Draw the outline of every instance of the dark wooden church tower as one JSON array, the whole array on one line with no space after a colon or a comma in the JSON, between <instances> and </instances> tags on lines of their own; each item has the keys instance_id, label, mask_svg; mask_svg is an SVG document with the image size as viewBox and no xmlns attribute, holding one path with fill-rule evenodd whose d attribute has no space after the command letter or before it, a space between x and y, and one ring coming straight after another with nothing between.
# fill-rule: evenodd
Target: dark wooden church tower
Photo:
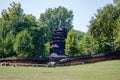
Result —
<instances>
[{"instance_id":1,"label":"dark wooden church tower","mask_svg":"<svg viewBox=\"0 0 120 80\"><path fill-rule=\"evenodd\" d=\"M61 26L58 26L55 30L53 35L52 36L52 40L50 44L50 56L52 57L56 57L54 58L61 57L59 58L63 57L66 57L65 52L65 39L67 35L67 31L64 27L60 25Z\"/></svg>"}]
</instances>

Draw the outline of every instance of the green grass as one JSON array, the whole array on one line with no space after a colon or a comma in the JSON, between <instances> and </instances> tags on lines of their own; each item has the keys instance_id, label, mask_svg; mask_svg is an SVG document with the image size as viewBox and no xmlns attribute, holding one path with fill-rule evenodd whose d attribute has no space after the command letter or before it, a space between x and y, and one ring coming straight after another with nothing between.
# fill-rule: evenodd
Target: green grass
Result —
<instances>
[{"instance_id":1,"label":"green grass","mask_svg":"<svg viewBox=\"0 0 120 80\"><path fill-rule=\"evenodd\" d=\"M19 66L15 67L9 66L0 66L0 80L120 80L120 60L113 60L111 61L107 61L95 63L89 64L80 65L72 66L58 67L54 68L40 67L23 67Z\"/></svg>"}]
</instances>

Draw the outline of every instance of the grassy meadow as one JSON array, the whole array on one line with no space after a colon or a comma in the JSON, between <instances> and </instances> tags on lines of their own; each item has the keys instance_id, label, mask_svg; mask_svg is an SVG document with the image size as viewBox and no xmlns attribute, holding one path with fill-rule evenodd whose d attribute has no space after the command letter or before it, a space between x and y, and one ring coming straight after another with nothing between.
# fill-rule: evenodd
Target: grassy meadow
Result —
<instances>
[{"instance_id":1,"label":"grassy meadow","mask_svg":"<svg viewBox=\"0 0 120 80\"><path fill-rule=\"evenodd\" d=\"M71 66L59 67L54 68L42 67L27 67L19 66L15 67L11 66L0 66L0 80L120 80L120 60L113 60L109 61L99 62L96 63L80 65Z\"/></svg>"}]
</instances>

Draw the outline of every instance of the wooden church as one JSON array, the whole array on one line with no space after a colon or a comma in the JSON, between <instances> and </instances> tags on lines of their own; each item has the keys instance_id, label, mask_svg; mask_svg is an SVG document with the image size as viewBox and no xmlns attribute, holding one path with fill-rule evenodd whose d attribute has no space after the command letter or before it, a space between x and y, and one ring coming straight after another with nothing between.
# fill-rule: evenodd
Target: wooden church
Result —
<instances>
[{"instance_id":1,"label":"wooden church","mask_svg":"<svg viewBox=\"0 0 120 80\"><path fill-rule=\"evenodd\" d=\"M53 35L52 36L52 40L50 44L50 57L57 58L65 58L66 57L65 50L65 39L67 36L67 30L65 29L66 28L61 25L59 25L55 30Z\"/></svg>"}]
</instances>

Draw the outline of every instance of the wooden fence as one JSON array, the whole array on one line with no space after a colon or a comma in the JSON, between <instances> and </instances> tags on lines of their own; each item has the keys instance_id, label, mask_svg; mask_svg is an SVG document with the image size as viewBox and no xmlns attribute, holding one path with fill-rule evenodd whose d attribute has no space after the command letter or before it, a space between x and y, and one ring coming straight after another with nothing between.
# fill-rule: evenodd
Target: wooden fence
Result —
<instances>
[{"instance_id":1,"label":"wooden fence","mask_svg":"<svg viewBox=\"0 0 120 80\"><path fill-rule=\"evenodd\" d=\"M68 63L72 65L73 64L78 64L89 63L102 61L116 59L120 59L120 52L118 51L114 52L110 52L102 54L87 55L80 56L74 57L66 57L70 60L67 62L65 63L68 64ZM27 64L31 65L34 64L38 65L41 64L48 64L49 60L49 57L43 58L18 58L14 57L16 58L0 58L0 63L6 63L21 64ZM61 58L59 59L56 58L56 59L53 60L58 63Z\"/></svg>"}]
</instances>

